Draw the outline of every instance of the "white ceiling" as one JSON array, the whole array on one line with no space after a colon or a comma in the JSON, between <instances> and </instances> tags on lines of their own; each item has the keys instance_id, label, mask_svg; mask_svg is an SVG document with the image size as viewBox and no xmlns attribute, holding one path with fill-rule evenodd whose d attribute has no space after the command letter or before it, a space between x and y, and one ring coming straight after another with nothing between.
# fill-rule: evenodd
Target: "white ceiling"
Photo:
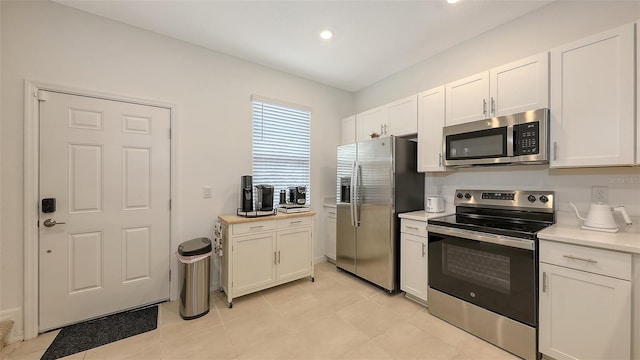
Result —
<instances>
[{"instance_id":1,"label":"white ceiling","mask_svg":"<svg viewBox=\"0 0 640 360\"><path fill-rule=\"evenodd\" d=\"M443 0L402 1L398 0L384 1L216 1L210 0L190 1L178 0L168 1L140 0L52 0L58 3L227 54L351 92L358 90L473 37L548 4L551 0L464 0L451 6ZM326 27L336 32L331 41L319 40L318 32Z\"/></svg>"}]
</instances>

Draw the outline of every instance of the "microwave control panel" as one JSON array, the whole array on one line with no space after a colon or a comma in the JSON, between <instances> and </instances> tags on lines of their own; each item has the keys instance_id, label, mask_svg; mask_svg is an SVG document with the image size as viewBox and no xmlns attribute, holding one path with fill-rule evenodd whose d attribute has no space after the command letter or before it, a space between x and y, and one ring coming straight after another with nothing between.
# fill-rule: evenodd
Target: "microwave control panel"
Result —
<instances>
[{"instance_id":1,"label":"microwave control panel","mask_svg":"<svg viewBox=\"0 0 640 360\"><path fill-rule=\"evenodd\" d=\"M539 121L535 121L521 124L514 126L516 129L516 134L517 144L515 148L516 155L528 155L537 154L540 152L539 145Z\"/></svg>"}]
</instances>

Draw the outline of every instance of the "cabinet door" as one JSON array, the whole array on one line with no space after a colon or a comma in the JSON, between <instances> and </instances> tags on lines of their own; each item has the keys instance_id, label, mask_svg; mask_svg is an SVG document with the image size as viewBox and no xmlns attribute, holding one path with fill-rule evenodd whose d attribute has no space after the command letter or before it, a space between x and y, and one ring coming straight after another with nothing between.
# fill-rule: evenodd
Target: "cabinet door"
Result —
<instances>
[{"instance_id":1,"label":"cabinet door","mask_svg":"<svg viewBox=\"0 0 640 360\"><path fill-rule=\"evenodd\" d=\"M247 293L254 289L259 288L272 283L276 282L276 237L275 232L264 232L264 233L233 237L233 281L232 286L235 294Z\"/></svg>"},{"instance_id":2,"label":"cabinet door","mask_svg":"<svg viewBox=\"0 0 640 360\"><path fill-rule=\"evenodd\" d=\"M558 360L565 359L630 359L631 339L631 282L623 280L548 264L540 262L540 273L541 285L539 307L539 351Z\"/></svg>"},{"instance_id":3,"label":"cabinet door","mask_svg":"<svg viewBox=\"0 0 640 360\"><path fill-rule=\"evenodd\" d=\"M634 144L634 25L630 24L552 49L551 54L551 99L550 103L551 125L550 129L552 149L550 167L610 166L634 164Z\"/></svg>"},{"instance_id":4,"label":"cabinet door","mask_svg":"<svg viewBox=\"0 0 640 360\"><path fill-rule=\"evenodd\" d=\"M341 145L355 143L356 141L356 116L354 115L349 117L342 119L341 130Z\"/></svg>"},{"instance_id":5,"label":"cabinet door","mask_svg":"<svg viewBox=\"0 0 640 360\"><path fill-rule=\"evenodd\" d=\"M325 256L331 260L335 263L336 259L336 233L337 229L336 212L336 208L331 208L329 207L325 209Z\"/></svg>"},{"instance_id":6,"label":"cabinet door","mask_svg":"<svg viewBox=\"0 0 640 360\"><path fill-rule=\"evenodd\" d=\"M403 136L417 133L417 95L413 95L389 104L388 105L387 113L388 111L387 121L383 127L385 136L395 135L396 136Z\"/></svg>"},{"instance_id":7,"label":"cabinet door","mask_svg":"<svg viewBox=\"0 0 640 360\"><path fill-rule=\"evenodd\" d=\"M637 79L636 80L636 96L637 94L636 109L637 113L636 115L636 119L640 119L640 34L640 21L636 25L637 32L636 37L637 42L636 47L637 52L636 57L637 61L636 70ZM640 165L640 120L636 120L639 122L636 125L636 154L635 163Z\"/></svg>"},{"instance_id":8,"label":"cabinet door","mask_svg":"<svg viewBox=\"0 0 640 360\"><path fill-rule=\"evenodd\" d=\"M489 72L488 71L470 76L448 84L446 84L446 125L451 125L464 123L484 119L490 117L489 112Z\"/></svg>"},{"instance_id":9,"label":"cabinet door","mask_svg":"<svg viewBox=\"0 0 640 360\"><path fill-rule=\"evenodd\" d=\"M358 142L370 140L373 133L376 133L381 136L387 119L387 106L381 106L356 115L357 139Z\"/></svg>"},{"instance_id":10,"label":"cabinet door","mask_svg":"<svg viewBox=\"0 0 640 360\"><path fill-rule=\"evenodd\" d=\"M277 240L277 281L280 282L297 279L311 274L312 248L312 232L310 227L301 227L294 229L278 231Z\"/></svg>"},{"instance_id":11,"label":"cabinet door","mask_svg":"<svg viewBox=\"0 0 640 360\"><path fill-rule=\"evenodd\" d=\"M441 86L418 94L418 171L423 172L440 172L445 170L442 153L442 128L445 123L445 87Z\"/></svg>"},{"instance_id":12,"label":"cabinet door","mask_svg":"<svg viewBox=\"0 0 640 360\"><path fill-rule=\"evenodd\" d=\"M490 114L492 117L513 114L526 111L549 107L549 53L545 52L540 54L516 61L490 70L490 98L489 102Z\"/></svg>"},{"instance_id":13,"label":"cabinet door","mask_svg":"<svg viewBox=\"0 0 640 360\"><path fill-rule=\"evenodd\" d=\"M401 275L401 290L418 298L427 301L427 251L426 238L404 233L401 233L401 250L400 261Z\"/></svg>"}]
</instances>

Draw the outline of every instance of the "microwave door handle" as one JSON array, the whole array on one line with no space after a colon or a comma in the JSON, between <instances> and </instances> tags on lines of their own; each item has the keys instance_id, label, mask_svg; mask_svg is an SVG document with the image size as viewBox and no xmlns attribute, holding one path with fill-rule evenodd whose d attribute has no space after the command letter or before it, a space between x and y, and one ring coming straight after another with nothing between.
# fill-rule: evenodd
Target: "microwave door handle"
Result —
<instances>
[{"instance_id":1,"label":"microwave door handle","mask_svg":"<svg viewBox=\"0 0 640 360\"><path fill-rule=\"evenodd\" d=\"M507 128L506 139L507 145L506 143L507 157L513 157L514 155L514 147L515 149L514 142L514 132L515 130L513 125L508 125Z\"/></svg>"}]
</instances>

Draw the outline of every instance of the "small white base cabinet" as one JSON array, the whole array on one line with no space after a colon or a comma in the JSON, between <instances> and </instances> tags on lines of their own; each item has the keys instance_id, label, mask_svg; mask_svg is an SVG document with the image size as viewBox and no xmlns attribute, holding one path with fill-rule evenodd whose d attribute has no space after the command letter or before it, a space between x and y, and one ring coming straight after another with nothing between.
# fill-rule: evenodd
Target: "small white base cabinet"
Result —
<instances>
[{"instance_id":1,"label":"small white base cabinet","mask_svg":"<svg viewBox=\"0 0 640 360\"><path fill-rule=\"evenodd\" d=\"M539 351L546 356L559 360L564 359L631 359L631 291L632 255L627 253L587 247L557 242L540 240Z\"/></svg>"},{"instance_id":2,"label":"small white base cabinet","mask_svg":"<svg viewBox=\"0 0 640 360\"><path fill-rule=\"evenodd\" d=\"M337 235L336 233L337 229L336 208L335 206L325 205L324 210L325 218L324 216L325 228L325 256L329 262L336 263L336 240Z\"/></svg>"},{"instance_id":3,"label":"small white base cabinet","mask_svg":"<svg viewBox=\"0 0 640 360\"><path fill-rule=\"evenodd\" d=\"M400 246L401 248L400 259L400 286L402 291L405 291L408 297L421 303L427 304L427 240L426 221L420 221L402 218L401 223Z\"/></svg>"},{"instance_id":4,"label":"small white base cabinet","mask_svg":"<svg viewBox=\"0 0 640 360\"><path fill-rule=\"evenodd\" d=\"M314 230L313 221L314 212L293 214L280 214L273 216L254 218L246 218L233 215L220 216L219 219L222 223L223 251L221 270L221 288L227 295L228 306L232 307L234 298L309 276L314 282L313 245Z\"/></svg>"}]
</instances>

